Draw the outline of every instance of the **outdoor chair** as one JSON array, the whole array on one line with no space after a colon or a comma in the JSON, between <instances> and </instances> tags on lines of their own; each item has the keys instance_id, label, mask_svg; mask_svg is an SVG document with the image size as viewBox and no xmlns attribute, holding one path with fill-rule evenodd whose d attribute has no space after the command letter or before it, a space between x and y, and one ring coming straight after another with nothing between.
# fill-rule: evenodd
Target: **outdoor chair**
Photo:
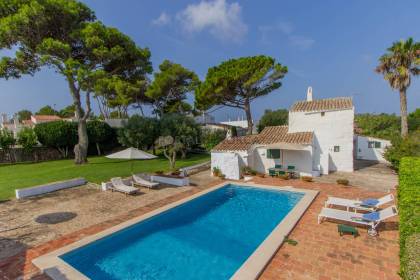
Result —
<instances>
[{"instance_id":1,"label":"outdoor chair","mask_svg":"<svg viewBox=\"0 0 420 280\"><path fill-rule=\"evenodd\" d=\"M329 208L322 208L321 212L318 216L318 224L320 224L324 218L328 218L343 221L354 223L356 224L369 226L368 234L372 236L376 236L377 234L376 228L384 220L397 215L398 213L396 206L392 204L392 206L380 211L363 214L361 213L350 212L346 211Z\"/></svg>"},{"instance_id":2,"label":"outdoor chair","mask_svg":"<svg viewBox=\"0 0 420 280\"><path fill-rule=\"evenodd\" d=\"M277 176L277 174L275 170L273 169L269 169L269 176L273 177Z\"/></svg>"},{"instance_id":3,"label":"outdoor chair","mask_svg":"<svg viewBox=\"0 0 420 280\"><path fill-rule=\"evenodd\" d=\"M116 177L111 179L112 187L110 187L111 190L121 192L125 194L132 194L138 192L138 189L133 186L127 185L126 185L120 177Z\"/></svg>"},{"instance_id":4,"label":"outdoor chair","mask_svg":"<svg viewBox=\"0 0 420 280\"><path fill-rule=\"evenodd\" d=\"M351 208L353 208L356 212L357 210L370 211L375 211L381 206L386 204L387 203L394 201L394 197L392 193L382 197L378 199L373 199L371 198L363 200L354 200L342 198L334 197L328 197L327 201L325 203L325 207L329 207L332 205L346 207L347 212Z\"/></svg>"},{"instance_id":5,"label":"outdoor chair","mask_svg":"<svg viewBox=\"0 0 420 280\"><path fill-rule=\"evenodd\" d=\"M133 179L133 183L136 185L137 185L145 187L152 189L157 187L160 184L156 182L152 182L142 178L139 176L134 174L132 175Z\"/></svg>"}]
</instances>

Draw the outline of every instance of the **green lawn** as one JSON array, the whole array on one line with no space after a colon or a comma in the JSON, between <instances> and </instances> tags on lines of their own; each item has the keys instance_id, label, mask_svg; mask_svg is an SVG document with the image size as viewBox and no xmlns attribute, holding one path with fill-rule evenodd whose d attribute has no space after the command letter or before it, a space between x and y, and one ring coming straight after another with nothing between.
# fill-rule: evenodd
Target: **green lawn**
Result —
<instances>
[{"instance_id":1,"label":"green lawn","mask_svg":"<svg viewBox=\"0 0 420 280\"><path fill-rule=\"evenodd\" d=\"M0 200L9 198L15 195L14 190L27 187L79 177L83 177L91 182L98 183L109 180L112 177L125 177L131 175L130 165L130 161L124 160L113 160L102 157L90 157L88 165L78 166L74 165L73 160L62 160L27 164L5 165L0 166ZM152 172L160 170L169 171L169 164L166 158L161 157L153 160L143 160L133 161L133 170L135 173L146 172ZM209 155L195 154L183 160L179 159L176 166L179 168L196 164L209 160Z\"/></svg>"}]
</instances>

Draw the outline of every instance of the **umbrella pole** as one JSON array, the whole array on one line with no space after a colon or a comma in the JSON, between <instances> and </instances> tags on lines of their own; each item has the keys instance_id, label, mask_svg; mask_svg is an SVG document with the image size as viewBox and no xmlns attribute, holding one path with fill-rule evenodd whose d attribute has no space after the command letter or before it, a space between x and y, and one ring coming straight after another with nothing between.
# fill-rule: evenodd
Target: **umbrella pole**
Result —
<instances>
[{"instance_id":1,"label":"umbrella pole","mask_svg":"<svg viewBox=\"0 0 420 280\"><path fill-rule=\"evenodd\" d=\"M133 160L130 160L130 164L131 174L133 174Z\"/></svg>"}]
</instances>

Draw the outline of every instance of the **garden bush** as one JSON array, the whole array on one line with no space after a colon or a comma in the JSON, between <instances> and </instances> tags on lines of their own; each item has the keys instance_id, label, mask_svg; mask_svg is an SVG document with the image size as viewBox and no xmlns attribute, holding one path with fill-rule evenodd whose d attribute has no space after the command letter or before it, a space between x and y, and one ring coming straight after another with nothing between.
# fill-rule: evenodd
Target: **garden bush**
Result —
<instances>
[{"instance_id":1,"label":"garden bush","mask_svg":"<svg viewBox=\"0 0 420 280\"><path fill-rule=\"evenodd\" d=\"M313 180L314 179L310 176L303 176L302 175L301 180L307 182L312 182Z\"/></svg>"},{"instance_id":2,"label":"garden bush","mask_svg":"<svg viewBox=\"0 0 420 280\"><path fill-rule=\"evenodd\" d=\"M389 161L397 171L399 168L401 158L406 157L420 157L420 129L409 134L409 136L405 138L397 137L392 140L392 146L387 148L384 155L385 159Z\"/></svg>"},{"instance_id":3,"label":"garden bush","mask_svg":"<svg viewBox=\"0 0 420 280\"><path fill-rule=\"evenodd\" d=\"M412 263L411 253L420 251L419 247L414 248L406 245L418 246L419 242L407 242L414 235L418 235L420 232L420 157L406 157L401 160L399 172L398 203L399 215L400 219L399 223L400 239L400 263L401 275L403 279L416 279L411 277L411 276L419 273L419 267L413 268ZM416 269L416 271L412 271L412 269Z\"/></svg>"},{"instance_id":4,"label":"garden bush","mask_svg":"<svg viewBox=\"0 0 420 280\"><path fill-rule=\"evenodd\" d=\"M348 186L349 184L349 180L345 179L338 179L337 178L336 183L341 185Z\"/></svg>"},{"instance_id":5,"label":"garden bush","mask_svg":"<svg viewBox=\"0 0 420 280\"><path fill-rule=\"evenodd\" d=\"M117 139L116 132L113 128L106 123L98 120L94 120L87 122L87 128L89 143L90 150L90 154L93 154L93 149L97 155L101 155L103 151L111 150L118 145Z\"/></svg>"},{"instance_id":6,"label":"garden bush","mask_svg":"<svg viewBox=\"0 0 420 280\"><path fill-rule=\"evenodd\" d=\"M77 131L77 123L70 122L66 121L53 121L55 122L42 123L35 126L34 130L39 141L43 146L49 147L56 148L65 158L69 156L69 150L73 149L76 144L78 140Z\"/></svg>"},{"instance_id":7,"label":"garden bush","mask_svg":"<svg viewBox=\"0 0 420 280\"><path fill-rule=\"evenodd\" d=\"M226 131L222 130L221 130L202 129L201 134L201 143L204 148L208 151L212 150L214 147L226 138Z\"/></svg>"},{"instance_id":8,"label":"garden bush","mask_svg":"<svg viewBox=\"0 0 420 280\"><path fill-rule=\"evenodd\" d=\"M25 127L20 131L18 132L17 137L17 141L19 145L21 145L25 152L32 152L34 147L38 144L37 136L32 128Z\"/></svg>"}]
</instances>

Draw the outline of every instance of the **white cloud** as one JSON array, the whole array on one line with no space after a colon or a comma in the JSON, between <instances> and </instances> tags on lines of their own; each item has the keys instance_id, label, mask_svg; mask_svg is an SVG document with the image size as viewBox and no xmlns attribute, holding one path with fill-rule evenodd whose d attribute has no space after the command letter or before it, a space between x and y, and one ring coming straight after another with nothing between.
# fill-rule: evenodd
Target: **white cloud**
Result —
<instances>
[{"instance_id":1,"label":"white cloud","mask_svg":"<svg viewBox=\"0 0 420 280\"><path fill-rule=\"evenodd\" d=\"M314 45L315 41L314 39L304 36L295 34L295 29L293 24L289 22L277 22L276 24L270 25L260 26L259 29L261 36L261 40L260 38L261 43L266 44L272 44L272 38L278 38L279 34L284 36L288 43L288 44L301 50L305 50L309 49Z\"/></svg>"},{"instance_id":2,"label":"white cloud","mask_svg":"<svg viewBox=\"0 0 420 280\"><path fill-rule=\"evenodd\" d=\"M315 42L316 41L312 39L304 36L297 35L293 35L289 37L289 41L291 45L296 47L302 50L306 50L311 48L314 44Z\"/></svg>"},{"instance_id":3,"label":"white cloud","mask_svg":"<svg viewBox=\"0 0 420 280\"><path fill-rule=\"evenodd\" d=\"M153 20L152 19L152 24L155 25L162 26L170 23L171 21L171 16L166 13L167 12L162 12L159 17Z\"/></svg>"},{"instance_id":4,"label":"white cloud","mask_svg":"<svg viewBox=\"0 0 420 280\"><path fill-rule=\"evenodd\" d=\"M223 0L214 0L210 1L202 1L197 4L190 4L176 16L180 20L184 30L189 33L195 33L207 30L214 36L219 39L226 41L241 41L246 34L248 29L246 24L242 21L241 12L241 6L236 2L230 4Z\"/></svg>"}]
</instances>

